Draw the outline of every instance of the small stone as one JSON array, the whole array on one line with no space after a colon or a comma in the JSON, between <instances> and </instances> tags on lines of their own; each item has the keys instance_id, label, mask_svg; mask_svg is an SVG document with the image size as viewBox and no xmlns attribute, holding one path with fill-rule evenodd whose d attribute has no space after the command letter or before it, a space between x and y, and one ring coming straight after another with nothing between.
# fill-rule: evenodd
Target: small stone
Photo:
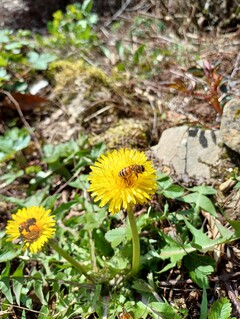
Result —
<instances>
[{"instance_id":1,"label":"small stone","mask_svg":"<svg viewBox=\"0 0 240 319\"><path fill-rule=\"evenodd\" d=\"M219 189L222 193L226 193L232 189L236 183L236 180L230 179L228 179L228 180L219 185Z\"/></svg>"},{"instance_id":2,"label":"small stone","mask_svg":"<svg viewBox=\"0 0 240 319\"><path fill-rule=\"evenodd\" d=\"M189 127L184 125L182 126L170 128L164 131L158 144L152 148L156 156L163 165L167 165L173 168L178 175L182 175L186 174L191 177L209 179L211 175L210 173L211 167L217 166L222 150L218 145L219 141L219 131L207 130L203 130L196 127Z\"/></svg>"}]
</instances>

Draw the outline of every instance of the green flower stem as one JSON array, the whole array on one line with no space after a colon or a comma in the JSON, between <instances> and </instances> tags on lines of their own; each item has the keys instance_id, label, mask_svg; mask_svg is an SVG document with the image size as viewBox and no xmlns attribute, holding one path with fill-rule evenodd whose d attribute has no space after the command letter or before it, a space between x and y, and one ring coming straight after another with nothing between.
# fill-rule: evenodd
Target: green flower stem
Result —
<instances>
[{"instance_id":1,"label":"green flower stem","mask_svg":"<svg viewBox=\"0 0 240 319\"><path fill-rule=\"evenodd\" d=\"M132 233L132 241L133 249L132 262L132 266L131 275L135 275L138 271L139 270L140 256L140 245L138 231L135 217L132 209L131 209L127 211L128 216Z\"/></svg>"},{"instance_id":2,"label":"green flower stem","mask_svg":"<svg viewBox=\"0 0 240 319\"><path fill-rule=\"evenodd\" d=\"M89 275L87 273L86 268L69 255L68 253L57 245L55 240L51 239L50 239L48 243L54 250L71 264L82 274L90 281L94 283L94 279Z\"/></svg>"}]
</instances>

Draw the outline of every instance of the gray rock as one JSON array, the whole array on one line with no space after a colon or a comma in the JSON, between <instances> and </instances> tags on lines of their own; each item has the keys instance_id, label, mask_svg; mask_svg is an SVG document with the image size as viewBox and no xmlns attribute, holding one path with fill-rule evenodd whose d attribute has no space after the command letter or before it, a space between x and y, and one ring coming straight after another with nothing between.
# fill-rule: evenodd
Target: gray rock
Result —
<instances>
[{"instance_id":1,"label":"gray rock","mask_svg":"<svg viewBox=\"0 0 240 319\"><path fill-rule=\"evenodd\" d=\"M163 133L158 144L152 148L155 155L163 165L166 165L174 168L177 175L187 175L191 177L210 179L210 170L212 166L216 166L221 154L221 149L218 145L219 141L219 131L207 130L203 130L196 127L181 126L167 129Z\"/></svg>"},{"instance_id":2,"label":"gray rock","mask_svg":"<svg viewBox=\"0 0 240 319\"><path fill-rule=\"evenodd\" d=\"M221 123L220 131L222 138L223 143L236 152L240 154L240 99L234 99L230 101L224 106L224 108Z\"/></svg>"}]
</instances>

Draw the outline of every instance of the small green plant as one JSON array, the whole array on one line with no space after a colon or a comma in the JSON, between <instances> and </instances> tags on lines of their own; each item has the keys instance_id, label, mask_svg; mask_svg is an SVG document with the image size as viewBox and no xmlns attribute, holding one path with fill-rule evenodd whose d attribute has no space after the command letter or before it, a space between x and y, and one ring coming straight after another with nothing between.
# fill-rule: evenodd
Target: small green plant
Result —
<instances>
[{"instance_id":1,"label":"small green plant","mask_svg":"<svg viewBox=\"0 0 240 319\"><path fill-rule=\"evenodd\" d=\"M16 157L17 152L21 151L29 145L31 138L29 133L25 128L19 129L16 126L15 128L7 130L3 136L0 136L0 163L3 162L8 161L12 159L15 159Z\"/></svg>"},{"instance_id":2,"label":"small green plant","mask_svg":"<svg viewBox=\"0 0 240 319\"><path fill-rule=\"evenodd\" d=\"M16 91L20 92L26 91L28 87L28 83L29 79L33 77L33 74L40 70L46 70L49 63L53 61L57 58L55 54L43 53L38 53L38 46L37 42L33 40L31 36L31 32L27 31L21 30L16 33L11 30L0 30L0 86L4 89L16 92Z\"/></svg>"},{"instance_id":3,"label":"small green plant","mask_svg":"<svg viewBox=\"0 0 240 319\"><path fill-rule=\"evenodd\" d=\"M166 27L164 22L163 21L163 20L151 18L147 18L143 16L137 16L135 17L134 18L134 22L131 27L129 31L131 34L131 36L134 36L139 38L146 39L146 33L148 37L149 36L155 31L158 33L162 33L165 31Z\"/></svg>"},{"instance_id":4,"label":"small green plant","mask_svg":"<svg viewBox=\"0 0 240 319\"><path fill-rule=\"evenodd\" d=\"M0 33L0 87L5 87L6 84L14 83L15 89L20 91L26 89L27 85L25 81L25 76L21 75L26 72L26 50L32 50L35 46L33 42L31 41L30 32L26 31L20 31L15 35L12 30L1 30Z\"/></svg>"},{"instance_id":5,"label":"small green plant","mask_svg":"<svg viewBox=\"0 0 240 319\"><path fill-rule=\"evenodd\" d=\"M161 67L158 60L172 53L170 51L157 46L153 46L149 45L149 41L145 41L146 37L150 37L154 31L161 33L165 31L165 26L163 22L155 19L138 16L134 18L134 22L125 38L118 38L115 42L116 58L117 56L116 65L117 69L121 72L128 71L133 77L149 78L158 74ZM124 23L122 22L115 22L112 26L113 33L121 29L125 29ZM111 60L112 50L110 50L101 44L101 48L105 56Z\"/></svg>"},{"instance_id":6,"label":"small green plant","mask_svg":"<svg viewBox=\"0 0 240 319\"><path fill-rule=\"evenodd\" d=\"M97 37L93 30L93 26L97 23L98 19L97 14L91 13L92 5L92 0L85 0L82 5L78 3L71 5L66 6L66 14L59 10L53 14L53 21L48 23L48 30L51 35L51 37L47 40L51 43L56 45L56 47L63 47L66 45L70 45L76 48L88 47L89 45L93 44Z\"/></svg>"},{"instance_id":7,"label":"small green plant","mask_svg":"<svg viewBox=\"0 0 240 319\"><path fill-rule=\"evenodd\" d=\"M38 46L37 42L32 39L31 32L27 31L21 30L16 33L13 32L13 30L0 30L0 86L4 89L9 90L15 92L23 92L27 90L28 86L29 79L33 77L33 74L39 70L46 70L49 63L53 61L57 58L56 55L51 54L47 53L38 53Z\"/></svg>"},{"instance_id":8,"label":"small green plant","mask_svg":"<svg viewBox=\"0 0 240 319\"><path fill-rule=\"evenodd\" d=\"M30 145L31 137L29 133L25 128L19 129L16 127L6 131L4 135L0 137L0 169L3 168L3 171L0 177L0 188L9 185L14 182L18 178L24 176L24 170L23 168L26 164L26 159L24 155L23 156L23 151Z\"/></svg>"}]
</instances>

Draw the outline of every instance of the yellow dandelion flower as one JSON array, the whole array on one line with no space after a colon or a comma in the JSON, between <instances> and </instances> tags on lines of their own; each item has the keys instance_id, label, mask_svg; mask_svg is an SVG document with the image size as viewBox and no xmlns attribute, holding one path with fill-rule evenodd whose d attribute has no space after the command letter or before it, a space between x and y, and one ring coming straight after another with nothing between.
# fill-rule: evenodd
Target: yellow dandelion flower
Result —
<instances>
[{"instance_id":1,"label":"yellow dandelion flower","mask_svg":"<svg viewBox=\"0 0 240 319\"><path fill-rule=\"evenodd\" d=\"M151 161L148 160L144 152L137 151L125 148L119 150L115 150L111 152L106 153L106 155L101 155L94 165L90 167L92 171L90 172L89 179L91 184L89 190L92 194L94 201L100 201L100 207L104 206L108 204L110 213L115 213L121 210L122 208L127 210L131 209L134 204L142 204L148 201L157 189L156 172L152 165Z\"/></svg>"},{"instance_id":2,"label":"yellow dandelion flower","mask_svg":"<svg viewBox=\"0 0 240 319\"><path fill-rule=\"evenodd\" d=\"M35 253L41 250L44 244L54 235L55 231L55 221L50 214L51 210L46 210L42 207L33 206L33 207L24 208L17 211L17 213L12 215L12 220L9 220L6 229L6 234L9 236L8 241L13 241L17 239L21 239L24 244L23 250L29 248L30 252Z\"/></svg>"}]
</instances>

